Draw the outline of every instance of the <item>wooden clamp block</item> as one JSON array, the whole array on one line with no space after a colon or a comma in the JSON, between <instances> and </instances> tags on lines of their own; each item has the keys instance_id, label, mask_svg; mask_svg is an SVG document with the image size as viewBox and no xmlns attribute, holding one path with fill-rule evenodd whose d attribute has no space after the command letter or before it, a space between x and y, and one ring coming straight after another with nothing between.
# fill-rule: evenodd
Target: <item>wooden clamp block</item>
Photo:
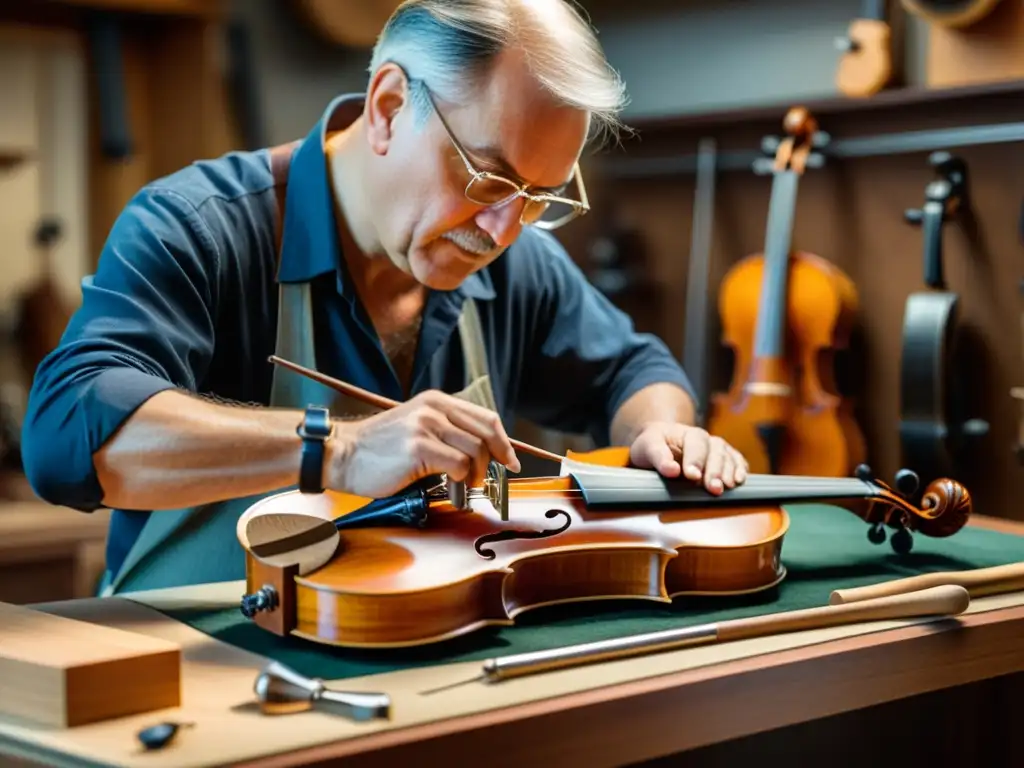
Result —
<instances>
[{"instance_id":1,"label":"wooden clamp block","mask_svg":"<svg viewBox=\"0 0 1024 768\"><path fill-rule=\"evenodd\" d=\"M0 715L12 716L48 726L64 728L181 705L181 648L175 643L123 630L53 615L22 606L0 603Z\"/></svg>"}]
</instances>

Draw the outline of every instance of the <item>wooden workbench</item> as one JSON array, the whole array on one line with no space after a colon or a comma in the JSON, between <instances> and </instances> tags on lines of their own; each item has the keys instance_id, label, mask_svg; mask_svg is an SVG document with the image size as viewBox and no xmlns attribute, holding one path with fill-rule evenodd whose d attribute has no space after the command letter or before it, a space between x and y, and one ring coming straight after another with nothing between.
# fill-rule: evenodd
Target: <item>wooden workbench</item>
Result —
<instances>
[{"instance_id":1,"label":"wooden workbench","mask_svg":"<svg viewBox=\"0 0 1024 768\"><path fill-rule=\"evenodd\" d=\"M388 692L393 702L392 720L357 723L320 713L264 717L254 705L253 681L268 659L168 617L167 612L187 606L198 611L236 605L245 587L237 582L47 604L41 610L178 641L184 648L182 708L55 732L0 720L0 753L50 765L90 765L175 767L222 765L275 766L319 765L341 757L344 765L377 765L600 766L630 765L693 749L684 765L729 765L761 754L797 765L852 766L883 755L915 764L1018 765L1023 753L1010 735L1024 707L1020 672L1024 669L1024 592L975 599L967 613L955 619L887 621L694 648L539 675L492 685L470 683L428 696L421 692L476 676L480 662L445 663L345 679L334 684L346 689ZM195 723L162 752L142 754L134 737L138 729L167 719ZM1024 535L1024 524L977 518L971 524Z\"/></svg>"}]
</instances>

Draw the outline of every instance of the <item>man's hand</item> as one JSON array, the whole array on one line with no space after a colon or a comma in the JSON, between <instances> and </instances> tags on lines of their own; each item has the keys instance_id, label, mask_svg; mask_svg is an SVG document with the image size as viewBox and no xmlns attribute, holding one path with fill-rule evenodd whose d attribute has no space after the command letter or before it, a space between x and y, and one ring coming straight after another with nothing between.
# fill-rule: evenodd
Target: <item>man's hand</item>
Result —
<instances>
[{"instance_id":1,"label":"man's hand","mask_svg":"<svg viewBox=\"0 0 1024 768\"><path fill-rule=\"evenodd\" d=\"M516 473L522 468L499 417L496 413L448 394L435 390L422 393L392 409L358 421L337 422L335 432L328 442L328 455L324 472L325 487L369 498L384 498L429 475L445 473L451 479L474 485L482 483L492 457Z\"/></svg>"},{"instance_id":2,"label":"man's hand","mask_svg":"<svg viewBox=\"0 0 1024 768\"><path fill-rule=\"evenodd\" d=\"M750 466L742 455L722 439L711 435L703 429L678 423L656 422L646 426L633 442L630 448L630 460L637 467L655 469L664 476L672 478L682 475L695 482L701 482L710 493L718 495L726 488L732 488L744 482Z\"/></svg>"}]
</instances>

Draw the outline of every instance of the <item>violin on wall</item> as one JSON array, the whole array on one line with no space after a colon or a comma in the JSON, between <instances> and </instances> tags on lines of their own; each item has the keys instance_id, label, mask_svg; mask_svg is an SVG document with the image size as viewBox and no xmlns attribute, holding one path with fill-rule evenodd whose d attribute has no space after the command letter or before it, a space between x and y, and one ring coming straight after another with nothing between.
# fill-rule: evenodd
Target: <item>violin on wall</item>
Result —
<instances>
[{"instance_id":1,"label":"violin on wall","mask_svg":"<svg viewBox=\"0 0 1024 768\"><path fill-rule=\"evenodd\" d=\"M751 472L758 473L848 477L866 458L865 438L854 417L852 403L838 394L832 365L836 349L847 347L860 300L853 282L839 268L815 254L790 248L799 182L808 166L821 163L821 155L811 151L818 132L816 121L805 108L793 108L785 117L786 136L779 144L774 157L772 186L764 251L744 258L724 277L718 298L724 344L734 352L734 372L728 392L712 395L707 430L729 442L748 459Z\"/></svg>"},{"instance_id":2,"label":"violin on wall","mask_svg":"<svg viewBox=\"0 0 1024 768\"><path fill-rule=\"evenodd\" d=\"M905 220L922 228L925 289L907 297L903 322L900 379L901 416L899 430L903 464L912 468L922 478L929 479L957 471L961 462L974 446L975 441L988 433L988 424L982 420L968 417L967 379L974 371L962 361L963 338L958 329L959 295L947 288L943 259L943 228L968 206L967 168L963 160L947 152L935 152L928 159L938 176L925 186L925 202L921 208L906 211Z\"/></svg>"},{"instance_id":3,"label":"violin on wall","mask_svg":"<svg viewBox=\"0 0 1024 768\"><path fill-rule=\"evenodd\" d=\"M783 505L817 501L852 511L868 524L868 541L880 545L891 528L890 546L899 554L910 551L913 531L939 538L957 533L971 514L971 496L961 484L947 478L930 484L916 502L917 479L908 471L898 473L893 488L873 477L866 466L853 477L838 478L750 475L744 484L715 497L687 479L667 479L654 471L629 467L629 448L613 447L562 456L560 476L509 479L502 466L492 462L486 481L479 488L432 477L389 499L368 499L332 491L316 494L287 491L255 502L239 519L235 533L246 554L246 593L239 602L242 613L269 632L337 646L382 648L425 645L476 631L490 625L508 625L530 608L582 600L633 599L667 603L680 594L733 595L769 589L787 577L780 551L791 520ZM363 390L283 360L288 368L359 398ZM371 394L374 404L392 408L395 403ZM540 451L517 442L518 450Z\"/></svg>"}]
</instances>

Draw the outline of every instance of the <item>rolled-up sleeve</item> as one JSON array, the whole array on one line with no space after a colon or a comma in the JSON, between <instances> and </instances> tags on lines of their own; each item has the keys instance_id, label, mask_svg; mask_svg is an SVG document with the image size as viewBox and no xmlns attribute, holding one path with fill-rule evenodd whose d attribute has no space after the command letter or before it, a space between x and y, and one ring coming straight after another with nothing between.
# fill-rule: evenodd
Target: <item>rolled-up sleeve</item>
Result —
<instances>
[{"instance_id":1,"label":"rolled-up sleeve","mask_svg":"<svg viewBox=\"0 0 1024 768\"><path fill-rule=\"evenodd\" d=\"M652 384L665 382L681 386L697 403L693 385L661 339L653 335L637 332L629 316L596 290L554 237L545 233L532 239L538 244L526 260L534 301L531 336L519 412L536 423L568 432L591 435L600 445L608 443L611 420L624 402L641 389Z\"/></svg>"},{"instance_id":2,"label":"rolled-up sleeve","mask_svg":"<svg viewBox=\"0 0 1024 768\"><path fill-rule=\"evenodd\" d=\"M216 249L208 229L190 203L176 192L151 188L138 193L116 220L101 254L95 275L83 284L81 305L73 316L59 344L40 364L31 387L22 435L22 457L26 476L35 493L46 501L88 512L102 506L103 493L93 463L93 456L137 408L156 393L171 388L194 389L212 355L214 339L213 307L216 300Z\"/></svg>"}]
</instances>

